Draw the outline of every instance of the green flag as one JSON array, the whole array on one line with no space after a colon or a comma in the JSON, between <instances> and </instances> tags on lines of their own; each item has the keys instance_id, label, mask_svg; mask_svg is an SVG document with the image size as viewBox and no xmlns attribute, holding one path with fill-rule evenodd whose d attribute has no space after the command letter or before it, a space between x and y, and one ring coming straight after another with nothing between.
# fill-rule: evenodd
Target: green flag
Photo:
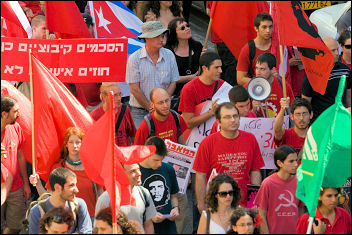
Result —
<instances>
[{"instance_id":1,"label":"green flag","mask_svg":"<svg viewBox=\"0 0 352 235\"><path fill-rule=\"evenodd\" d=\"M296 196L306 204L310 217L314 217L318 202L318 198L320 193L320 187L339 187L343 185L351 174L351 114L342 104L341 100L344 90L346 78L345 75L340 78L339 88L335 100L335 104L326 109L316 120L308 130L303 149L302 163L297 170L297 189Z\"/></svg>"}]
</instances>

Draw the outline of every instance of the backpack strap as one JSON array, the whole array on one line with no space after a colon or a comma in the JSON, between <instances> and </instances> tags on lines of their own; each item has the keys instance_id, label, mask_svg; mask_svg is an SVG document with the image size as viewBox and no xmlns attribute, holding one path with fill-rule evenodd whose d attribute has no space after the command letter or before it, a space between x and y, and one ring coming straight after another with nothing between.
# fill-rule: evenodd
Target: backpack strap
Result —
<instances>
[{"instance_id":1,"label":"backpack strap","mask_svg":"<svg viewBox=\"0 0 352 235\"><path fill-rule=\"evenodd\" d=\"M180 126L180 120L178 115L177 112L171 109L170 110L170 111L174 118L177 130L177 141L178 139L181 134L180 131L181 133Z\"/></svg>"},{"instance_id":2,"label":"backpack strap","mask_svg":"<svg viewBox=\"0 0 352 235\"><path fill-rule=\"evenodd\" d=\"M250 40L248 43L249 51L249 65L248 74L251 78L253 75L253 70L252 66L253 64L253 60L255 56L256 49L254 40Z\"/></svg>"},{"instance_id":3,"label":"backpack strap","mask_svg":"<svg viewBox=\"0 0 352 235\"><path fill-rule=\"evenodd\" d=\"M207 216L206 221L206 234L209 234L210 218L211 218L210 210L208 208L206 211Z\"/></svg>"},{"instance_id":4,"label":"backpack strap","mask_svg":"<svg viewBox=\"0 0 352 235\"><path fill-rule=\"evenodd\" d=\"M219 81L217 81L219 80L215 81L215 84L214 89L212 95L213 97L216 92L218 87L218 85Z\"/></svg>"},{"instance_id":5,"label":"backpack strap","mask_svg":"<svg viewBox=\"0 0 352 235\"><path fill-rule=\"evenodd\" d=\"M75 200L73 201L68 201L69 208L70 208L72 212L75 225L75 229L78 225L78 221L79 209L79 205L75 197Z\"/></svg>"},{"instance_id":6,"label":"backpack strap","mask_svg":"<svg viewBox=\"0 0 352 235\"><path fill-rule=\"evenodd\" d=\"M42 218L45 214L47 211L46 204L46 200L42 200L38 202L38 208L40 212L40 218Z\"/></svg>"},{"instance_id":7,"label":"backpack strap","mask_svg":"<svg viewBox=\"0 0 352 235\"><path fill-rule=\"evenodd\" d=\"M126 104L122 104L121 110L119 115L118 118L118 119L115 126L115 132L117 132L124 116L127 106Z\"/></svg>"},{"instance_id":8,"label":"backpack strap","mask_svg":"<svg viewBox=\"0 0 352 235\"><path fill-rule=\"evenodd\" d=\"M155 136L155 125L153 119L150 112L149 114L148 112L148 114L144 116L144 120L146 121L149 131L149 133L148 137Z\"/></svg>"}]
</instances>

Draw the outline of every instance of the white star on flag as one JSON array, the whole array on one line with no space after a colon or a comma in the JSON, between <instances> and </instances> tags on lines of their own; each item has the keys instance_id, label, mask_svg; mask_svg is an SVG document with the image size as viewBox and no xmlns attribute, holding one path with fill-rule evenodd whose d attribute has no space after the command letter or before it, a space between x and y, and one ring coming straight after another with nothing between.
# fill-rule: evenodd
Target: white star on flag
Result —
<instances>
[{"instance_id":1,"label":"white star on flag","mask_svg":"<svg viewBox=\"0 0 352 235\"><path fill-rule=\"evenodd\" d=\"M100 8L99 13L95 8L95 10L97 14L99 19L99 23L98 27L102 27L103 26L107 32L108 31L111 35L111 33L107 26L109 24L111 24L111 22L107 20L103 17L103 15L101 7Z\"/></svg>"}]
</instances>

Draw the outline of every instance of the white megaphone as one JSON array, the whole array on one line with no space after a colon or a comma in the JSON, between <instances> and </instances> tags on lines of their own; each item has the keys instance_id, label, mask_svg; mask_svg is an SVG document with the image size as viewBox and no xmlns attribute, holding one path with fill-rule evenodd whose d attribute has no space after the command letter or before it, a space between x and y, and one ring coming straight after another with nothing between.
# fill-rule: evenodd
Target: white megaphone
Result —
<instances>
[{"instance_id":1,"label":"white megaphone","mask_svg":"<svg viewBox=\"0 0 352 235\"><path fill-rule=\"evenodd\" d=\"M247 88L249 95L253 100L262 101L266 99L270 96L272 89L271 85L269 81L263 77L253 77L249 82Z\"/></svg>"}]
</instances>

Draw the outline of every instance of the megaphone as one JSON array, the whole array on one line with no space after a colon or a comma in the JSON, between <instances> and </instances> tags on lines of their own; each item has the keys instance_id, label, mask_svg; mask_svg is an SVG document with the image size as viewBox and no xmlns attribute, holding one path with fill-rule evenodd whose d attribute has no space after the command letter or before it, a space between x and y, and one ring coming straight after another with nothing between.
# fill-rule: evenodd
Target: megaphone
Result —
<instances>
[{"instance_id":1,"label":"megaphone","mask_svg":"<svg viewBox=\"0 0 352 235\"><path fill-rule=\"evenodd\" d=\"M271 85L269 81L263 77L253 77L249 82L247 88L249 95L253 100L262 101L266 99L270 96L272 89Z\"/></svg>"}]
</instances>

